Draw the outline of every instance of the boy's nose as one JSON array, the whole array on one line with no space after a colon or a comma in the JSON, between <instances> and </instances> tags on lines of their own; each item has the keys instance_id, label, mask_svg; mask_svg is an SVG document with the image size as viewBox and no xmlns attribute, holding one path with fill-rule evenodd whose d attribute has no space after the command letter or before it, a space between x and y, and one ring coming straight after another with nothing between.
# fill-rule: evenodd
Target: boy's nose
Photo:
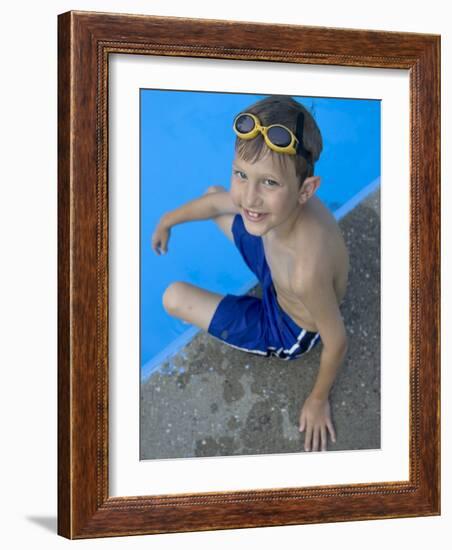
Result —
<instances>
[{"instance_id":1,"label":"boy's nose","mask_svg":"<svg viewBox=\"0 0 452 550\"><path fill-rule=\"evenodd\" d=\"M261 200L258 192L257 185L251 182L249 182L246 188L245 195L245 207L250 209L257 206L261 203Z\"/></svg>"}]
</instances>

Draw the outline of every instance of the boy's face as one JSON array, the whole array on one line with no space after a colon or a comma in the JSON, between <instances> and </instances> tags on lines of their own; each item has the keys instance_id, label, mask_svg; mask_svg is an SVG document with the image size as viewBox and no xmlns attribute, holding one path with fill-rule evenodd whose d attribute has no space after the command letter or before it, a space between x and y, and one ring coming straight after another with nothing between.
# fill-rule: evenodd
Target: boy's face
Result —
<instances>
[{"instance_id":1,"label":"boy's face","mask_svg":"<svg viewBox=\"0 0 452 550\"><path fill-rule=\"evenodd\" d=\"M236 156L233 163L230 194L235 205L239 207L247 232L260 237L296 216L302 202L299 180L295 172L295 166L293 162L280 163L275 160L273 155L269 154L253 163L248 162Z\"/></svg>"}]
</instances>

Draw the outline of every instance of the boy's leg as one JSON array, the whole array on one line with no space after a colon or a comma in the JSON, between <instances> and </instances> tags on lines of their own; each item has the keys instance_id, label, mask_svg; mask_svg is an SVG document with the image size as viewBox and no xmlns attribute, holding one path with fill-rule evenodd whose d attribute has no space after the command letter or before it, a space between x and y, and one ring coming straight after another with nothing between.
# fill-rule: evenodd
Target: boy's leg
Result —
<instances>
[{"instance_id":1,"label":"boy's leg","mask_svg":"<svg viewBox=\"0 0 452 550\"><path fill-rule=\"evenodd\" d=\"M232 231L232 225L234 217L234 214L226 214L217 217L213 220L221 230L228 238L230 241L234 242ZM224 192L228 190L225 187L217 185L215 186L209 186L206 190L204 194L207 194L219 192Z\"/></svg>"},{"instance_id":2,"label":"boy's leg","mask_svg":"<svg viewBox=\"0 0 452 550\"><path fill-rule=\"evenodd\" d=\"M223 296L219 294L204 290L189 283L181 282L175 282L168 286L163 295L163 305L168 314L175 317L197 326L206 331L207 331L217 307Z\"/></svg>"}]
</instances>

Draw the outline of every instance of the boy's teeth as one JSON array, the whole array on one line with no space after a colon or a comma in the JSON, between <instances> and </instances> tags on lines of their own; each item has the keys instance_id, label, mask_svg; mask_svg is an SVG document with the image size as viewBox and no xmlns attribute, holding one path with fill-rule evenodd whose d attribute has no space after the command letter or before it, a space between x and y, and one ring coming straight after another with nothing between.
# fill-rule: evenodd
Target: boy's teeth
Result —
<instances>
[{"instance_id":1,"label":"boy's teeth","mask_svg":"<svg viewBox=\"0 0 452 550\"><path fill-rule=\"evenodd\" d=\"M253 217L257 218L262 214L260 213L254 213L256 212L247 211L250 216Z\"/></svg>"}]
</instances>

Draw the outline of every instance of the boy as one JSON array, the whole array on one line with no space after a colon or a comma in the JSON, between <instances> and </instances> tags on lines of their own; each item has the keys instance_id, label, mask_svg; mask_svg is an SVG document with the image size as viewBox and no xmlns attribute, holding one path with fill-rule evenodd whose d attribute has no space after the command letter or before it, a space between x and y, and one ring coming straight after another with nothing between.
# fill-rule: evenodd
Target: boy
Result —
<instances>
[{"instance_id":1,"label":"boy","mask_svg":"<svg viewBox=\"0 0 452 550\"><path fill-rule=\"evenodd\" d=\"M349 263L346 247L334 217L315 195L321 179L314 175L314 166L322 149L322 138L314 119L304 107L290 97L271 96L249 107L235 118L233 127L237 136L230 191L220 186L210 186L203 196L163 215L152 237L152 247L156 253L166 253L172 225L192 220L213 219L226 236L235 243L248 267L258 276L262 289L262 299L249 296L220 295L183 282L172 283L163 294L163 305L169 314L201 328L233 347L264 356L274 356L287 360L295 359L312 349L321 339L323 346L317 379L301 410L299 430L305 433L305 451L327 450L327 432L335 443L336 437L332 421L328 396L347 349L347 338L339 307L346 291Z\"/></svg>"}]
</instances>

